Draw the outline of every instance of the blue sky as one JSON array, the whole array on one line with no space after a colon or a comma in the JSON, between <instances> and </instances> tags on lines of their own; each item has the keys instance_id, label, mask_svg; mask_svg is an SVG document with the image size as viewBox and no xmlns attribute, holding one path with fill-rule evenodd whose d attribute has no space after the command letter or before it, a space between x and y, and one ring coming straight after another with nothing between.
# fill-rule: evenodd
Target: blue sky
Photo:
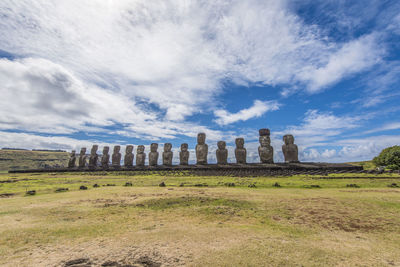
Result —
<instances>
[{"instance_id":1,"label":"blue sky","mask_svg":"<svg viewBox=\"0 0 400 267\"><path fill-rule=\"evenodd\" d=\"M98 0L88 1L2 0L0 6L0 147L42 148L71 150L96 143L102 146L120 144L147 145L155 141L161 144L171 142L176 153L181 143L187 142L193 154L197 132L206 132L211 162L215 160L216 143L220 140L227 141L232 162L235 137L245 137L249 162L257 162L258 128L270 128L276 161L282 161L281 145L283 134L292 133L299 148L299 160L337 162L367 160L377 155L383 148L400 144L400 2L379 0L355 1L304 0L288 1L229 1L192 1Z\"/></svg>"}]
</instances>

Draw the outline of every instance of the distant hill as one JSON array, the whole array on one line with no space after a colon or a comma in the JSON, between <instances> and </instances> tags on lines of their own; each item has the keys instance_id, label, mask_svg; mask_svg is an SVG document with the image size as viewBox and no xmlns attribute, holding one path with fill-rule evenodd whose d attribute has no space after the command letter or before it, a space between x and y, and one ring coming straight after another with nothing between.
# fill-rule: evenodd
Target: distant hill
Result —
<instances>
[{"instance_id":1,"label":"distant hill","mask_svg":"<svg viewBox=\"0 0 400 267\"><path fill-rule=\"evenodd\" d=\"M43 168L47 166L51 167L58 166L67 166L69 155L70 154L66 152L52 151L36 151L22 150L0 149L0 171L4 171L22 169Z\"/></svg>"}]
</instances>

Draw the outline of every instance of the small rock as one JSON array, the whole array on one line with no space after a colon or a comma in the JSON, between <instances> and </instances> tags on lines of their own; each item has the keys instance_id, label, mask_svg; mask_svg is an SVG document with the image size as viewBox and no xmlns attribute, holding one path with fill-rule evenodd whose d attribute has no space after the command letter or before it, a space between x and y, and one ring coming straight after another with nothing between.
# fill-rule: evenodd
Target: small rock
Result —
<instances>
[{"instance_id":1,"label":"small rock","mask_svg":"<svg viewBox=\"0 0 400 267\"><path fill-rule=\"evenodd\" d=\"M133 186L134 185L130 182L126 182L124 186L127 186L125 187L129 186Z\"/></svg>"},{"instance_id":2,"label":"small rock","mask_svg":"<svg viewBox=\"0 0 400 267\"><path fill-rule=\"evenodd\" d=\"M27 195L35 195L36 193L36 191L34 190L29 190L31 191L27 191L26 194Z\"/></svg>"},{"instance_id":3,"label":"small rock","mask_svg":"<svg viewBox=\"0 0 400 267\"><path fill-rule=\"evenodd\" d=\"M89 188L83 185L82 186L81 185L79 189L82 190L86 190Z\"/></svg>"},{"instance_id":4,"label":"small rock","mask_svg":"<svg viewBox=\"0 0 400 267\"><path fill-rule=\"evenodd\" d=\"M93 187L95 188L100 187L98 184L94 184Z\"/></svg>"},{"instance_id":5,"label":"small rock","mask_svg":"<svg viewBox=\"0 0 400 267\"><path fill-rule=\"evenodd\" d=\"M167 185L163 182L162 182L158 185L161 187L165 187Z\"/></svg>"}]
</instances>

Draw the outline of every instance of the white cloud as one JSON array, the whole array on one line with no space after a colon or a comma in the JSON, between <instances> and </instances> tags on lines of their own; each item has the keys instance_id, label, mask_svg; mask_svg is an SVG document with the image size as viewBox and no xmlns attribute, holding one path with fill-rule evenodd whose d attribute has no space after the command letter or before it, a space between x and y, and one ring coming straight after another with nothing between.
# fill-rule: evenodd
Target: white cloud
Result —
<instances>
[{"instance_id":1,"label":"white cloud","mask_svg":"<svg viewBox=\"0 0 400 267\"><path fill-rule=\"evenodd\" d=\"M299 74L299 78L309 82L308 92L316 92L331 84L338 82L343 78L350 75L367 69L378 63L381 59L384 53L384 49L380 48L377 42L377 38L376 34L370 34L345 44L337 51L329 56L327 63L319 67L310 66L303 69L304 72Z\"/></svg>"},{"instance_id":2,"label":"white cloud","mask_svg":"<svg viewBox=\"0 0 400 267\"><path fill-rule=\"evenodd\" d=\"M250 108L243 109L236 113L231 113L225 110L220 109L214 111L214 115L218 118L214 121L220 125L226 125L240 121L245 121L254 118L260 117L266 113L266 112L278 110L280 105L275 101L265 101L255 100L253 104Z\"/></svg>"},{"instance_id":3,"label":"white cloud","mask_svg":"<svg viewBox=\"0 0 400 267\"><path fill-rule=\"evenodd\" d=\"M400 122L395 122L391 123L387 123L377 128L369 130L364 132L364 134L367 134L379 132L391 130L395 130L400 129Z\"/></svg>"},{"instance_id":4,"label":"white cloud","mask_svg":"<svg viewBox=\"0 0 400 267\"><path fill-rule=\"evenodd\" d=\"M2 0L0 4L0 49L21 56L29 56L46 59L68 70L79 80L87 84L95 84L100 88L106 88L131 99L154 104L165 112L165 119L181 121L191 114L217 109L212 106L213 100L222 90L221 81L228 79L241 84L256 82L270 85L304 83L311 85L309 90L313 91L339 80L347 75L366 68L376 61L380 50L374 44L373 35L345 44L329 43L315 26L306 25L287 6L287 1L215 1L211 2L197 1L156 1L136 0L104 1L100 0L88 1ZM347 59L342 65L338 63L341 59Z\"/></svg>"}]
</instances>

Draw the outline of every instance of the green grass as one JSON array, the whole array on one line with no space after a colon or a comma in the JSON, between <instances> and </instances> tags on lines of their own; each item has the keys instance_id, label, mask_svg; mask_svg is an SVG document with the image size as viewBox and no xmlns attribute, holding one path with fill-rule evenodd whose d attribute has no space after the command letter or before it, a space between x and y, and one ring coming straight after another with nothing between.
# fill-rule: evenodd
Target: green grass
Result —
<instances>
[{"instance_id":1,"label":"green grass","mask_svg":"<svg viewBox=\"0 0 400 267\"><path fill-rule=\"evenodd\" d=\"M400 185L400 176L396 174L347 174L322 176L264 177L255 178L140 175L131 176L127 173L100 173L0 174L0 181L15 180L11 183L0 183L0 193L15 193L10 197L0 199L0 265L11 266L50 266L61 265L68 260L87 257L97 266L109 260L125 264L136 264L143 257L168 266L358 266L400 266L400 188L389 188L387 184L396 183ZM69 187L69 192L53 193L59 187ZM25 190L37 190L36 196L25 196ZM348 188L346 184L357 184L361 188ZM87 185L89 190L79 190L79 185ZM91 187L96 183L100 185L116 184L112 186ZM127 182L132 182L133 186L122 186ZM227 187L226 183L235 183L234 187ZM158 187L163 180L167 187ZM249 184L256 184L256 188L248 188ZM277 181L282 187L273 187ZM318 184L320 188L310 187ZM195 184L204 184L200 188Z\"/></svg>"}]
</instances>

